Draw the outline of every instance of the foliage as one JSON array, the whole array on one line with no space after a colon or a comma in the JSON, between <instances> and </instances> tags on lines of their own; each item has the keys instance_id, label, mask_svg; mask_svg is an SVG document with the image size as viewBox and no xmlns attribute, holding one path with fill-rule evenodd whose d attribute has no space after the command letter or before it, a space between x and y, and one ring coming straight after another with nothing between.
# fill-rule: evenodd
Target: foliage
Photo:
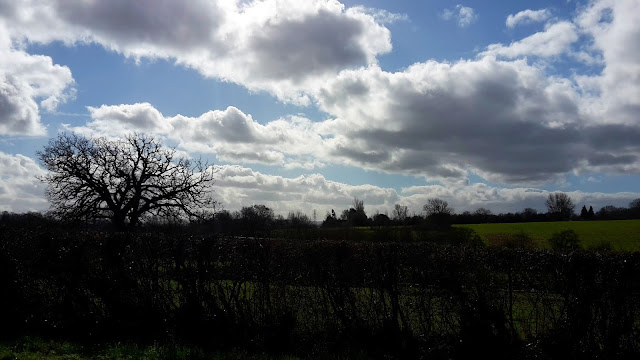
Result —
<instances>
[{"instance_id":1,"label":"foliage","mask_svg":"<svg viewBox=\"0 0 640 360\"><path fill-rule=\"evenodd\" d=\"M580 248L580 243L578 234L573 230L569 229L553 234L549 240L549 244L551 245L552 249L559 250L572 250Z\"/></svg>"},{"instance_id":2,"label":"foliage","mask_svg":"<svg viewBox=\"0 0 640 360\"><path fill-rule=\"evenodd\" d=\"M214 203L209 196L213 182L213 172L207 165L197 161L175 158L175 150L164 148L155 138L139 134L132 134L121 140L109 140L105 138L88 138L74 134L62 133L36 154L49 173L39 178L47 184L47 196L56 214L65 219L76 220L108 219L119 229L136 226L145 216L160 216L164 218L203 217L203 211Z\"/></svg>"}]
</instances>

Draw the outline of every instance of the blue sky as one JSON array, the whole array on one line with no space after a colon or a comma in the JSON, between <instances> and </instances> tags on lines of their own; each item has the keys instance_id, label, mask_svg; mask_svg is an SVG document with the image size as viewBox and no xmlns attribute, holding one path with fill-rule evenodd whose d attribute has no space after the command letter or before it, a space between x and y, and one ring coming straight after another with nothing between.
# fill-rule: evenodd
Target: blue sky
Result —
<instances>
[{"instance_id":1,"label":"blue sky","mask_svg":"<svg viewBox=\"0 0 640 360\"><path fill-rule=\"evenodd\" d=\"M229 211L260 202L285 215L288 211L319 212L347 208L355 196L364 200L368 213L387 212L398 202L418 213L429 197L445 198L458 212L485 207L497 212L519 211L528 206L544 211L544 200L550 191L568 192L578 206L626 205L640 195L640 143L635 136L640 134L640 4L635 0L553 1L306 1L267 0L257 1L129 2L0 1L0 77L0 210L23 211L48 209L43 186L35 177L43 172L34 155L59 131L72 131L88 136L118 137L133 131L149 133L180 150L184 156L202 156L219 167L215 196Z\"/></svg>"}]
</instances>

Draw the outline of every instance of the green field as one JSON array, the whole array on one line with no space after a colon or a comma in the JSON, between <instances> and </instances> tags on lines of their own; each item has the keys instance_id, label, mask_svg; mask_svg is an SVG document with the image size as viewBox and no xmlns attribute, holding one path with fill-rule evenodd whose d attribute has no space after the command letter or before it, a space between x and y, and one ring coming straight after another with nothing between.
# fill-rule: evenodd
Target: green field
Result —
<instances>
[{"instance_id":1,"label":"green field","mask_svg":"<svg viewBox=\"0 0 640 360\"><path fill-rule=\"evenodd\" d=\"M573 230L578 234L582 247L587 249L592 248L606 242L610 243L613 250L624 251L640 251L640 220L611 220L609 221L581 221L547 222L513 223L481 224L457 225L471 228L475 231L486 241L491 244L492 240L504 234L518 234L523 232L529 235L538 247L549 248L547 240L555 233L565 230Z\"/></svg>"}]
</instances>

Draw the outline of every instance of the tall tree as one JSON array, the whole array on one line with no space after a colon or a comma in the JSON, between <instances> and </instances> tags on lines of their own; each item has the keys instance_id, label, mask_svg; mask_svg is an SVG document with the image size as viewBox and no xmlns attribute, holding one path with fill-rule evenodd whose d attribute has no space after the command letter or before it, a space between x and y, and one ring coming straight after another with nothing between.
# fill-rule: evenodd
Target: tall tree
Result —
<instances>
[{"instance_id":1,"label":"tall tree","mask_svg":"<svg viewBox=\"0 0 640 360\"><path fill-rule=\"evenodd\" d=\"M427 203L422 207L427 217L435 215L450 215L453 213L453 209L449 207L448 203L442 199L436 198L427 199Z\"/></svg>"},{"instance_id":2,"label":"tall tree","mask_svg":"<svg viewBox=\"0 0 640 360\"><path fill-rule=\"evenodd\" d=\"M586 205L583 205L583 208L581 210L580 217L583 219L587 219L589 216L588 209L587 211Z\"/></svg>"},{"instance_id":3,"label":"tall tree","mask_svg":"<svg viewBox=\"0 0 640 360\"><path fill-rule=\"evenodd\" d=\"M394 205L393 215L393 219L403 224L406 220L408 215L408 207L403 205L397 204Z\"/></svg>"},{"instance_id":4,"label":"tall tree","mask_svg":"<svg viewBox=\"0 0 640 360\"><path fill-rule=\"evenodd\" d=\"M442 229L449 228L451 224L451 216L453 212L453 209L449 207L448 203L442 199L436 198L427 199L427 203L422 207L425 213L428 221L430 222L438 228Z\"/></svg>"},{"instance_id":5,"label":"tall tree","mask_svg":"<svg viewBox=\"0 0 640 360\"><path fill-rule=\"evenodd\" d=\"M573 214L575 206L572 200L567 194L563 193L553 193L548 196L546 201L546 205L548 210L548 214L552 217L557 220L566 220L570 219Z\"/></svg>"},{"instance_id":6,"label":"tall tree","mask_svg":"<svg viewBox=\"0 0 640 360\"><path fill-rule=\"evenodd\" d=\"M111 140L104 138L89 138L74 134L62 133L36 154L49 173L39 179L48 184L46 192L55 214L67 219L109 219L116 228L135 227L145 215L161 216L171 214L191 218L204 216L215 203L211 197L212 186L214 182L214 172L206 163L175 157L176 149L167 149L153 137L140 134L131 134L120 140Z\"/></svg>"}]
</instances>

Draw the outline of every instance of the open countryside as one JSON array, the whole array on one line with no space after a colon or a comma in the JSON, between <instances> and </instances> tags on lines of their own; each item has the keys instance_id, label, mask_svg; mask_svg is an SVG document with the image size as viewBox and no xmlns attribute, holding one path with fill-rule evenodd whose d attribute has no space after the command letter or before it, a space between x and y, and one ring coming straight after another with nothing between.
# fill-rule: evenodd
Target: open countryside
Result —
<instances>
[{"instance_id":1,"label":"open countryside","mask_svg":"<svg viewBox=\"0 0 640 360\"><path fill-rule=\"evenodd\" d=\"M489 245L495 245L501 241L505 235L518 235L522 233L528 234L539 248L549 248L550 246L547 241L553 234L566 230L574 230L579 237L581 246L586 249L594 248L600 246L604 243L609 243L613 250L624 251L640 251L640 220L604 220L600 221L573 221L551 222L507 223L455 225L471 228Z\"/></svg>"},{"instance_id":2,"label":"open countryside","mask_svg":"<svg viewBox=\"0 0 640 360\"><path fill-rule=\"evenodd\" d=\"M640 0L483 0L192 0L186 1L0 0L0 359L299 360L640 359Z\"/></svg>"}]
</instances>

